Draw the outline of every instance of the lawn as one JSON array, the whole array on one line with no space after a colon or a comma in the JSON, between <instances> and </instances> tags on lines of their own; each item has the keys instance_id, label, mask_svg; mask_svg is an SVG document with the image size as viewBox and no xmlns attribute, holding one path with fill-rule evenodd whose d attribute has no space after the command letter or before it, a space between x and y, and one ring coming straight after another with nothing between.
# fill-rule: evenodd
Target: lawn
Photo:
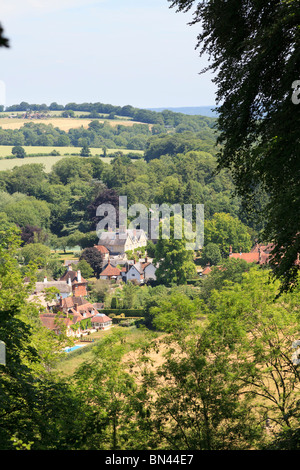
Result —
<instances>
[{"instance_id":1,"label":"lawn","mask_svg":"<svg viewBox=\"0 0 300 470\"><path fill-rule=\"evenodd\" d=\"M99 331L95 333L92 333L89 337L95 339L95 342L90 344L88 343L82 348L73 352L67 353L66 357L57 364L55 370L65 375L72 375L78 366L84 362L84 361L92 359L93 355L93 346L97 345L97 342L101 341L101 339L115 331L119 329L124 331L125 328L115 325L111 329ZM147 330L146 330L133 327L126 329L127 336L125 341L127 348L127 354L131 354L131 345L137 342L142 342L148 338L149 340L153 337L153 333ZM85 344L83 343L77 343L80 344Z\"/></svg>"}]
</instances>

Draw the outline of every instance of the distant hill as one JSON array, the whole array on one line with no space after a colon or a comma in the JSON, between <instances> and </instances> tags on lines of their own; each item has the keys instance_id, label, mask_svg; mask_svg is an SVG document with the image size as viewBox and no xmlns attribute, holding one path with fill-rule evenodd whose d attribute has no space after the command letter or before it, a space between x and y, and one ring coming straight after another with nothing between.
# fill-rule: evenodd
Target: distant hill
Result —
<instances>
[{"instance_id":1,"label":"distant hill","mask_svg":"<svg viewBox=\"0 0 300 470\"><path fill-rule=\"evenodd\" d=\"M164 110L168 110L172 111L176 113L182 113L188 115L199 115L211 117L217 117L217 113L212 110L216 107L214 106L203 106L199 107L179 107L151 108L146 108L152 111L160 112Z\"/></svg>"}]
</instances>

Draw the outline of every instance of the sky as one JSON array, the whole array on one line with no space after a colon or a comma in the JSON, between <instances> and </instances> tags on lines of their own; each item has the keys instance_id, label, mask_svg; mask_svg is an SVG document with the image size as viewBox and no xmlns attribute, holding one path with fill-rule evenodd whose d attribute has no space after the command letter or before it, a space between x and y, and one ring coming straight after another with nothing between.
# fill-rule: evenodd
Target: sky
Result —
<instances>
[{"instance_id":1,"label":"sky","mask_svg":"<svg viewBox=\"0 0 300 470\"><path fill-rule=\"evenodd\" d=\"M199 25L188 26L192 13L177 13L167 0L0 0L1 6L0 21L4 29L5 36L9 38L11 48L0 48L0 104L8 106L24 101L37 104L57 102L64 105L70 102L98 102L120 106L130 105L139 108L215 106L215 86L210 73L199 75L200 70L208 64L207 57L199 57L199 51L195 50Z\"/></svg>"}]
</instances>

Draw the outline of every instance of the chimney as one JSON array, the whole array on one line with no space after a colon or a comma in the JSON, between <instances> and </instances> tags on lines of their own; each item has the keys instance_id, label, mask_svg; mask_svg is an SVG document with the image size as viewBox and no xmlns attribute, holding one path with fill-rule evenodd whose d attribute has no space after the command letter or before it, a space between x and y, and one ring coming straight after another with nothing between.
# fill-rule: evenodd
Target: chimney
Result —
<instances>
[{"instance_id":1,"label":"chimney","mask_svg":"<svg viewBox=\"0 0 300 470\"><path fill-rule=\"evenodd\" d=\"M47 283L47 277L44 277L44 281L42 282Z\"/></svg>"},{"instance_id":2,"label":"chimney","mask_svg":"<svg viewBox=\"0 0 300 470\"><path fill-rule=\"evenodd\" d=\"M79 269L77 272L77 280L80 284L81 280L81 272Z\"/></svg>"},{"instance_id":3,"label":"chimney","mask_svg":"<svg viewBox=\"0 0 300 470\"><path fill-rule=\"evenodd\" d=\"M72 285L71 281L71 277L68 277L68 278L67 282L70 287Z\"/></svg>"},{"instance_id":4,"label":"chimney","mask_svg":"<svg viewBox=\"0 0 300 470\"><path fill-rule=\"evenodd\" d=\"M78 310L78 303L75 303L74 306L74 308L77 312Z\"/></svg>"},{"instance_id":5,"label":"chimney","mask_svg":"<svg viewBox=\"0 0 300 470\"><path fill-rule=\"evenodd\" d=\"M68 266L68 270L67 268L68 271L72 271L72 267L70 263Z\"/></svg>"}]
</instances>

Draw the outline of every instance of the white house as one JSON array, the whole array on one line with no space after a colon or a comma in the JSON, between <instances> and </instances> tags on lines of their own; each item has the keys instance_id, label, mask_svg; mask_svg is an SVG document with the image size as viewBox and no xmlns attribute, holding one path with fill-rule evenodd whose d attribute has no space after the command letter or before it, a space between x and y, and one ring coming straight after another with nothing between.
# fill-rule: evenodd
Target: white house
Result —
<instances>
[{"instance_id":1,"label":"white house","mask_svg":"<svg viewBox=\"0 0 300 470\"><path fill-rule=\"evenodd\" d=\"M156 280L155 271L156 273L156 267L150 262L146 258L145 262L138 261L137 263L131 264L127 264L123 273L123 277L126 282L130 281L135 280L139 283L142 283L152 279L152 280Z\"/></svg>"}]
</instances>

